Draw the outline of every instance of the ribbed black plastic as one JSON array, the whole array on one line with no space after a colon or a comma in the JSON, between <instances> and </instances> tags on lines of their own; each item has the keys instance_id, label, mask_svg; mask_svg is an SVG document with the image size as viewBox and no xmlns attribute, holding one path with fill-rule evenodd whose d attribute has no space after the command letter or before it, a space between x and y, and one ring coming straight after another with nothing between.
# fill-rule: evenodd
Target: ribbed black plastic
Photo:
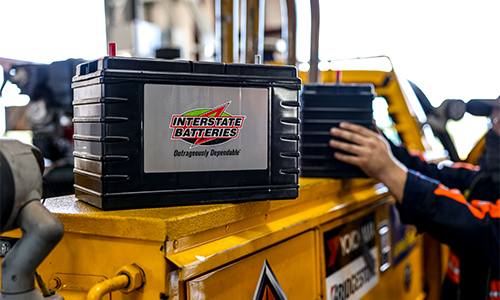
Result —
<instances>
[{"instance_id":1,"label":"ribbed black plastic","mask_svg":"<svg viewBox=\"0 0 500 300\"><path fill-rule=\"evenodd\" d=\"M329 147L328 142L332 137L329 132L332 127L338 127L340 122L345 121L362 125L368 128L372 127L372 101L375 97L372 85L365 84L361 85L322 85L313 84L304 86L301 98L301 117L302 121L301 130L301 177L318 177L341 178L367 177L358 167L336 160L334 156L335 149Z\"/></svg>"},{"instance_id":2,"label":"ribbed black plastic","mask_svg":"<svg viewBox=\"0 0 500 300\"><path fill-rule=\"evenodd\" d=\"M14 206L14 202L16 201L14 177L12 171L8 162L4 155L0 151L0 184L4 187L0 191L0 218L0 228L3 233L4 226L5 226L9 220Z\"/></svg>"},{"instance_id":3,"label":"ribbed black plastic","mask_svg":"<svg viewBox=\"0 0 500 300\"><path fill-rule=\"evenodd\" d=\"M75 150L75 194L78 199L105 210L153 207L208 203L239 202L253 200L278 199L290 199L298 197L298 186L299 92L301 83L295 67L194 62L190 61L106 57L79 65L72 86L78 98L74 100ZM268 170L221 171L216 169L207 172L145 173L143 167L143 102L144 84L157 84L201 86L256 87L269 89L270 107L261 108L269 111L267 136L269 159Z\"/></svg>"}]
</instances>

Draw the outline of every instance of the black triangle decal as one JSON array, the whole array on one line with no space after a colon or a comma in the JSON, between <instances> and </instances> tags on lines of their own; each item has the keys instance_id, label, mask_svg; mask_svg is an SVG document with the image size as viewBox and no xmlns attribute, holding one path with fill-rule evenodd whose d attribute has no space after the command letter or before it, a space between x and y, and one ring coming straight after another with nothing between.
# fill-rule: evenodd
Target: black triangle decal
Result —
<instances>
[{"instance_id":1,"label":"black triangle decal","mask_svg":"<svg viewBox=\"0 0 500 300\"><path fill-rule=\"evenodd\" d=\"M257 286L253 299L254 300L288 300L280 285L269 264L266 259L263 266Z\"/></svg>"}]
</instances>

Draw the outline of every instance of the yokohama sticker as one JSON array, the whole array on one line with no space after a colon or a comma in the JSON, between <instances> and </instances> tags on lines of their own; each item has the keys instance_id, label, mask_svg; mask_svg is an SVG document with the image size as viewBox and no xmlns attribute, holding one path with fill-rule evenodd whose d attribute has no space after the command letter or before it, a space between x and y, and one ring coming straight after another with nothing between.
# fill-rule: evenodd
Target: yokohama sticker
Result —
<instances>
[{"instance_id":1,"label":"yokohama sticker","mask_svg":"<svg viewBox=\"0 0 500 300\"><path fill-rule=\"evenodd\" d=\"M375 215L372 213L368 215L331 230L324 233L325 248L326 276L326 294L328 300L358 300L371 290L378 283L379 277L377 259L377 248L375 244Z\"/></svg>"},{"instance_id":2,"label":"yokohama sticker","mask_svg":"<svg viewBox=\"0 0 500 300\"><path fill-rule=\"evenodd\" d=\"M231 101L212 109L195 109L184 113L180 115L173 115L170 122L170 128L173 130L171 140L182 140L190 144L190 148L201 145L208 146L220 144L227 142L238 137L241 127L242 129L246 116L233 116L225 112Z\"/></svg>"}]
</instances>

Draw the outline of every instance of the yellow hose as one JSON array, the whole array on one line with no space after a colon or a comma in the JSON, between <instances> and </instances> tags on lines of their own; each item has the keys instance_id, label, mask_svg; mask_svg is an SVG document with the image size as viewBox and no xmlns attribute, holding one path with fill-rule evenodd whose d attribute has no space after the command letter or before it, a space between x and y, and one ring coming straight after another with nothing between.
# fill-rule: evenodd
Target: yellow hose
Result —
<instances>
[{"instance_id":1,"label":"yellow hose","mask_svg":"<svg viewBox=\"0 0 500 300\"><path fill-rule=\"evenodd\" d=\"M104 281L97 284L93 286L87 295L87 300L101 300L104 295L111 292L124 288L128 286L130 282L129 277L123 274L110 279Z\"/></svg>"},{"instance_id":2,"label":"yellow hose","mask_svg":"<svg viewBox=\"0 0 500 300\"><path fill-rule=\"evenodd\" d=\"M48 297L52 295L51 294L49 289L42 279L40 275L36 272L35 271L35 276L36 282L37 282L44 297Z\"/></svg>"}]
</instances>

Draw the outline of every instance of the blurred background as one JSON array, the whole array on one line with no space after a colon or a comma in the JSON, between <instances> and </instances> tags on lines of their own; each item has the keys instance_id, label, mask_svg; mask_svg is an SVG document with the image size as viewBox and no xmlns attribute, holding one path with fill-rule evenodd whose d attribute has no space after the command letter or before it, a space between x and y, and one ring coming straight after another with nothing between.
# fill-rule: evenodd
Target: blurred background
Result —
<instances>
[{"instance_id":1,"label":"blurred background","mask_svg":"<svg viewBox=\"0 0 500 300\"><path fill-rule=\"evenodd\" d=\"M70 94L55 100L33 106L26 122L26 110L30 109L30 97L48 97L41 92L22 92L17 85L3 79L17 75L9 68L15 64L29 63L46 64L74 59L57 68L71 68L79 62L107 55L107 42L117 42L117 55L143 57L158 57L210 61L221 60L217 55L216 7L220 1L212 0L24 0L12 1L0 0L0 82L4 82L0 100L0 135L12 136L29 141L33 139L33 128L50 107L58 107L59 133L71 124L71 112L64 112L64 105L70 103ZM417 84L435 107L446 99L461 99L465 101L474 98L494 99L500 95L500 72L498 12L500 8L499 0L457 1L438 1L352 0L320 0L319 70L361 68L390 69L391 65L374 63L358 65L342 60L357 57L387 55L397 73ZM287 45L283 32L283 6L286 0L265 0L264 63L285 63ZM486 118L467 115L460 121L449 121L447 125L461 158L465 158L476 140L487 130ZM311 43L310 0L296 0L297 20L296 51L297 68L308 71ZM246 6L246 0L233 1L236 10ZM23 80L23 73L18 69L17 80ZM236 24L245 24L243 20L231 20ZM47 69L44 74L61 72ZM246 62L242 54L236 61ZM73 76L66 71L68 79Z\"/></svg>"}]
</instances>

